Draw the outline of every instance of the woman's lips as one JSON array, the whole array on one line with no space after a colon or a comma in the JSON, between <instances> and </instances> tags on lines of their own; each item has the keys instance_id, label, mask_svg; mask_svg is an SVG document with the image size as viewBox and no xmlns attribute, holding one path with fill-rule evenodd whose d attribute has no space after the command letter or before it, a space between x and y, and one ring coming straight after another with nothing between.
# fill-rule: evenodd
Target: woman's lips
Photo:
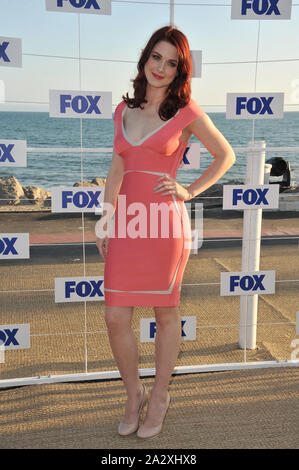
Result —
<instances>
[{"instance_id":1,"label":"woman's lips","mask_svg":"<svg viewBox=\"0 0 299 470\"><path fill-rule=\"evenodd\" d=\"M164 78L165 77L162 77L153 73L152 74L154 77L155 78L160 80Z\"/></svg>"}]
</instances>

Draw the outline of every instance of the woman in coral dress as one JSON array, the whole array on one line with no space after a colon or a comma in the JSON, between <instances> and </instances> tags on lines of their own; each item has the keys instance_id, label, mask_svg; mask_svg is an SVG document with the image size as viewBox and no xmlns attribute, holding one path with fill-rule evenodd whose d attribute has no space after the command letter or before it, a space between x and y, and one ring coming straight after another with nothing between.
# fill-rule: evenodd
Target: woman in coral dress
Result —
<instances>
[{"instance_id":1,"label":"woman in coral dress","mask_svg":"<svg viewBox=\"0 0 299 470\"><path fill-rule=\"evenodd\" d=\"M234 164L235 156L230 145L191 96L192 61L188 41L183 33L171 26L166 26L153 34L141 55L138 65L138 74L133 83L135 97L129 98L128 93L117 106L114 114L115 134L112 160L105 187L103 215L96 228L98 248L105 261L104 280L105 319L108 329L110 345L128 394L124 418L117 428L120 435L128 435L138 430L137 435L141 438L154 437L160 433L170 400L168 391L169 381L178 356L181 338L181 321L178 309L183 275L189 257L191 245L191 230L189 218L184 202L189 200L216 182ZM138 369L138 347L131 325L134 306L154 307L156 322L155 353L156 368L155 383L151 393L145 421L138 429L140 412L148 398L148 392L140 380ZM176 181L177 171L182 161L185 149L192 134L199 138L216 159L203 174L186 189Z\"/></svg>"}]
</instances>

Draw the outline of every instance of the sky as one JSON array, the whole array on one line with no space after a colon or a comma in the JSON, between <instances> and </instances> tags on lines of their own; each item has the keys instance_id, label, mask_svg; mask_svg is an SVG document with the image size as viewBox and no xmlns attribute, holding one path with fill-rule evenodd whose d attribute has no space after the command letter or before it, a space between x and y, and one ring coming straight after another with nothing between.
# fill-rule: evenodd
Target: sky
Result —
<instances>
[{"instance_id":1,"label":"sky","mask_svg":"<svg viewBox=\"0 0 299 470\"><path fill-rule=\"evenodd\" d=\"M80 14L80 39L81 63L79 67L79 28L78 13L46 12L45 0L0 0L0 36L22 38L23 68L0 67L0 79L5 87L5 103L0 103L0 111L48 111L48 105L49 97L49 89L74 90L79 89L81 71L81 90L112 91L113 110L127 92L132 96L132 80L137 72L136 66L142 50L155 30L170 23L170 10L167 0L150 4L117 0L112 1L112 15ZM299 111L299 0L293 2L291 20L231 20L231 0L207 0L203 2L196 0L179 0L174 9L174 25L187 36L191 50L202 50L202 77L192 79L192 96L206 112L225 112L226 93L247 92L255 91L262 92L284 92L284 111ZM258 60L277 62L264 62L255 64L258 47ZM260 22L260 38L258 44L258 30ZM26 103L11 103L13 101ZM285 59L298 59L289 61Z\"/></svg>"}]
</instances>

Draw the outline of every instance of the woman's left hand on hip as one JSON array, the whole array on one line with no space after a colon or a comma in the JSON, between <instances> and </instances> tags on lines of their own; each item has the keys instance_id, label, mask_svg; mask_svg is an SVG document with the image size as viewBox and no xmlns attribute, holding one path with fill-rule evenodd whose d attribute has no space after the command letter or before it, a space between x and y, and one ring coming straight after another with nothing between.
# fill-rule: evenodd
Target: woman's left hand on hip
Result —
<instances>
[{"instance_id":1,"label":"woman's left hand on hip","mask_svg":"<svg viewBox=\"0 0 299 470\"><path fill-rule=\"evenodd\" d=\"M188 190L178 183L175 179L171 177L167 174L164 175L160 177L159 177L157 181L161 181L154 189L155 194L156 193L161 193L161 195L173 194L183 201L187 201L191 199L192 199L192 195L190 194Z\"/></svg>"}]
</instances>

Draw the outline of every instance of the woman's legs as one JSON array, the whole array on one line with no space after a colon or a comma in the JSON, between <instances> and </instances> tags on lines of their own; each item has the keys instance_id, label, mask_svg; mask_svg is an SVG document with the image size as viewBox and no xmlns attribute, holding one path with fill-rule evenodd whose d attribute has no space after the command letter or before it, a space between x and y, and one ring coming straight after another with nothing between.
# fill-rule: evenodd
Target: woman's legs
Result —
<instances>
[{"instance_id":1,"label":"woman's legs","mask_svg":"<svg viewBox=\"0 0 299 470\"><path fill-rule=\"evenodd\" d=\"M167 399L167 393L171 376L176 363L180 348L181 338L181 318L179 312L179 307L155 307L156 327L155 350L155 355L156 373L154 385L151 394L144 425L150 427L158 425L161 421L164 412Z\"/></svg>"},{"instance_id":2,"label":"woman's legs","mask_svg":"<svg viewBox=\"0 0 299 470\"><path fill-rule=\"evenodd\" d=\"M131 324L134 307L121 307L105 306L105 320L108 330L109 340L111 348L121 376L128 394L128 399L126 405L125 415L123 421L128 424L132 423L136 420L136 416L142 393L142 383L139 377L138 366L138 347L135 335L132 329Z\"/></svg>"}]
</instances>

